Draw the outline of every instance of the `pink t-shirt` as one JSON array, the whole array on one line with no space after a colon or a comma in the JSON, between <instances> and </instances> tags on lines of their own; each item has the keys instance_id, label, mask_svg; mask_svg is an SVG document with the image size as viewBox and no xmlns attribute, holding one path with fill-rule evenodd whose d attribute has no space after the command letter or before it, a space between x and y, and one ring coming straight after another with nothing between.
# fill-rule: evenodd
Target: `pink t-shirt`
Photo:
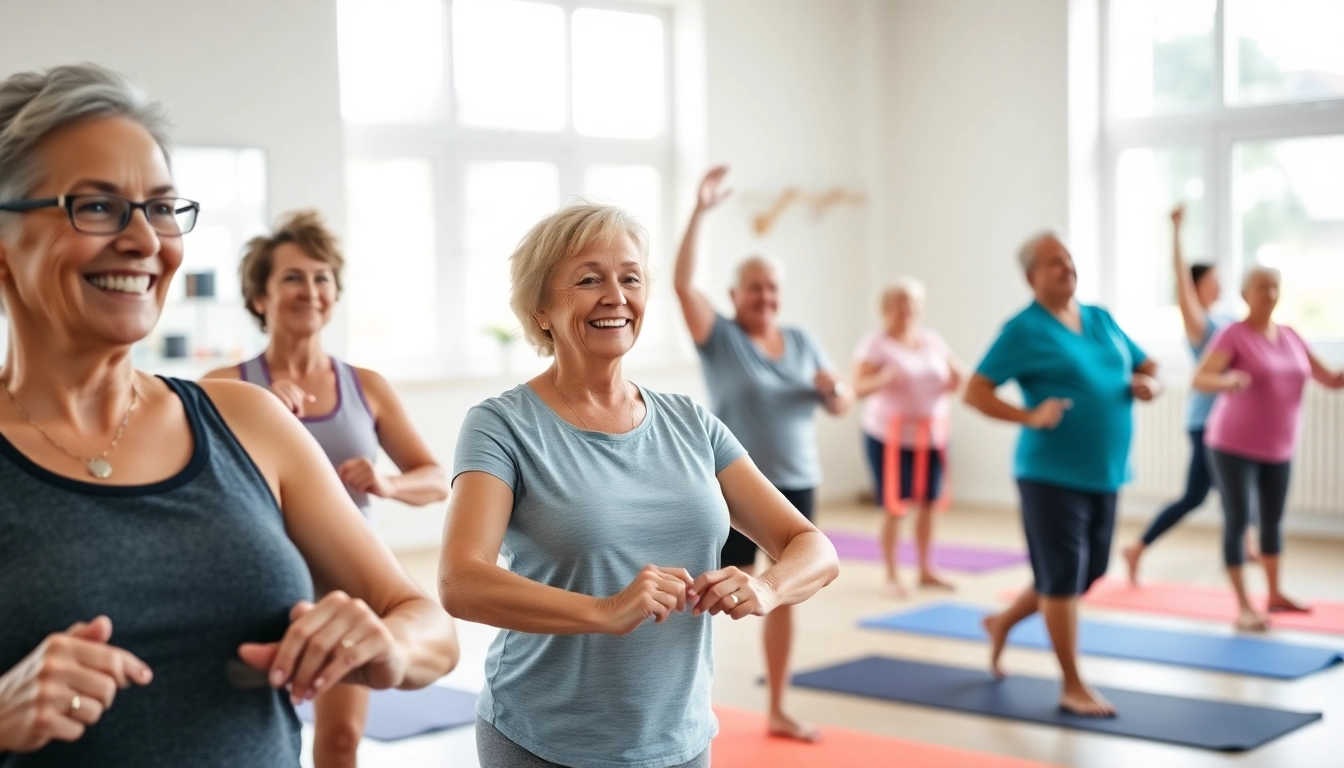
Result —
<instances>
[{"instance_id":1,"label":"pink t-shirt","mask_svg":"<svg viewBox=\"0 0 1344 768\"><path fill-rule=\"evenodd\" d=\"M1292 459L1299 430L1302 393L1312 371L1306 345L1291 328L1279 324L1274 342L1243 321L1228 326L1218 333L1210 343L1205 353L1220 352L1230 355L1229 369L1244 372L1252 378L1249 387L1242 393L1223 392L1217 396L1206 425L1205 444L1218 451L1266 463L1282 463Z\"/></svg>"},{"instance_id":2,"label":"pink t-shirt","mask_svg":"<svg viewBox=\"0 0 1344 768\"><path fill-rule=\"evenodd\" d=\"M945 426L948 409L948 387L952 376L948 362L948 348L939 334L929 329L922 329L918 347L907 346L883 332L872 333L861 342L855 352L855 361L868 363L881 369L894 368L898 374L892 384L871 394L865 399L861 421L864 432L875 439L885 442L891 419L899 415L902 421L902 447L916 447L918 422L930 418L935 426L930 439L934 445L942 446L946 444Z\"/></svg>"}]
</instances>

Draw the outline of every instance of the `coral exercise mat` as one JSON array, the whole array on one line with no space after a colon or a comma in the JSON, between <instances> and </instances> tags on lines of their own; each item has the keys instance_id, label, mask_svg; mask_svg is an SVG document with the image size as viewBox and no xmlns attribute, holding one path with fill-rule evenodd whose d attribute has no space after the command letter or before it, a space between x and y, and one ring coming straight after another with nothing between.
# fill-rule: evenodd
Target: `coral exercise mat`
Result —
<instances>
[{"instance_id":1,"label":"coral exercise mat","mask_svg":"<svg viewBox=\"0 0 1344 768\"><path fill-rule=\"evenodd\" d=\"M1235 598L1231 589L1172 583L1145 583L1135 587L1119 579L1104 578L1096 583L1082 600L1088 605L1118 610L1175 615L1184 617L1234 622L1238 613ZM1328 601L1301 601L1312 607L1309 613L1271 613L1272 628L1338 634L1344 634L1344 603ZM1255 598L1262 607L1265 599L1261 594Z\"/></svg>"}]
</instances>

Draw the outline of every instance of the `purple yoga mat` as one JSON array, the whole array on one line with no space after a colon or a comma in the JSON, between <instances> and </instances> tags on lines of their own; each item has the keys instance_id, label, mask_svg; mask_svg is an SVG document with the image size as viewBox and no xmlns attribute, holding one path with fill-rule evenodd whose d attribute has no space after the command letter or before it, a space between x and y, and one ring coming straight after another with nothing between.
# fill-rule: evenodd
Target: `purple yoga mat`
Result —
<instances>
[{"instance_id":1,"label":"purple yoga mat","mask_svg":"<svg viewBox=\"0 0 1344 768\"><path fill-rule=\"evenodd\" d=\"M941 569L974 573L988 571L1024 563L1028 560L1026 553L1019 551L934 543L933 562ZM832 541L841 559L862 560L876 562L882 562L882 554L878 540L873 535L844 531L830 530L825 533ZM918 563L914 542L902 540L898 552L898 559L901 564L914 565Z\"/></svg>"}]
</instances>

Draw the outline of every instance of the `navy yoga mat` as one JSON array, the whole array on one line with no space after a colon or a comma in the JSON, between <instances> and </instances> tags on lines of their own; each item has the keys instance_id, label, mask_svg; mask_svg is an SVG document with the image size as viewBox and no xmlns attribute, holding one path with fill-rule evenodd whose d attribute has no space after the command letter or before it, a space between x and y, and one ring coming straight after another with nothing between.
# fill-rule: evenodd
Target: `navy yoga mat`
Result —
<instances>
[{"instance_id":1,"label":"navy yoga mat","mask_svg":"<svg viewBox=\"0 0 1344 768\"><path fill-rule=\"evenodd\" d=\"M944 666L873 656L794 676L793 683L798 686L989 716L1224 751L1250 750L1322 718L1321 713L1302 713L1237 704L1098 687L1099 691L1116 705L1120 714L1113 718L1088 718L1064 713L1058 708L1059 680L1015 675L998 681L986 671Z\"/></svg>"},{"instance_id":2,"label":"navy yoga mat","mask_svg":"<svg viewBox=\"0 0 1344 768\"><path fill-rule=\"evenodd\" d=\"M1294 679L1324 670L1344 660L1344 654L1332 649L1285 643L1251 637L1197 633L1080 619L1079 644L1082 654L1118 658L1278 679ZM980 622L987 610L957 603L937 603L927 607L865 619L860 622L861 627L978 641L987 640ZM1034 616L1015 627L1009 638L1010 645L1047 650L1052 648L1040 616Z\"/></svg>"},{"instance_id":3,"label":"navy yoga mat","mask_svg":"<svg viewBox=\"0 0 1344 768\"><path fill-rule=\"evenodd\" d=\"M375 691L371 693L365 732L368 737L382 741L392 741L475 723L477 694L434 685L413 691L391 690ZM305 722L313 723L314 714L311 703L306 701L295 709Z\"/></svg>"}]
</instances>

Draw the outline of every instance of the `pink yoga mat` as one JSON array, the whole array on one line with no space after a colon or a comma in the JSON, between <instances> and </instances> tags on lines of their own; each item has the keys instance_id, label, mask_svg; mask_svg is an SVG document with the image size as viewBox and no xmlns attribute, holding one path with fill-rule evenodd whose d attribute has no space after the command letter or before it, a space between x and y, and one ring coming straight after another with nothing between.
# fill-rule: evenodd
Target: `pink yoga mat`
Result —
<instances>
[{"instance_id":1,"label":"pink yoga mat","mask_svg":"<svg viewBox=\"0 0 1344 768\"><path fill-rule=\"evenodd\" d=\"M940 569L976 573L1013 566L1027 561L1026 552L941 543L934 543L933 561ZM830 530L825 532L834 544L841 559L862 560L881 563L882 557L879 541L872 535L846 531ZM913 542L903 541L898 550L898 563L915 566L918 562Z\"/></svg>"},{"instance_id":2,"label":"pink yoga mat","mask_svg":"<svg viewBox=\"0 0 1344 768\"><path fill-rule=\"evenodd\" d=\"M1175 615L1194 618L1234 622L1237 616L1237 607L1234 595L1230 589L1171 583L1146 583L1136 588L1119 579L1104 578L1096 583L1082 600L1088 605L1112 609ZM1328 601L1310 601L1311 613L1271 613L1271 625L1275 628L1337 634L1344 634L1344 603ZM1263 608L1265 598L1260 594L1253 599Z\"/></svg>"}]
</instances>

